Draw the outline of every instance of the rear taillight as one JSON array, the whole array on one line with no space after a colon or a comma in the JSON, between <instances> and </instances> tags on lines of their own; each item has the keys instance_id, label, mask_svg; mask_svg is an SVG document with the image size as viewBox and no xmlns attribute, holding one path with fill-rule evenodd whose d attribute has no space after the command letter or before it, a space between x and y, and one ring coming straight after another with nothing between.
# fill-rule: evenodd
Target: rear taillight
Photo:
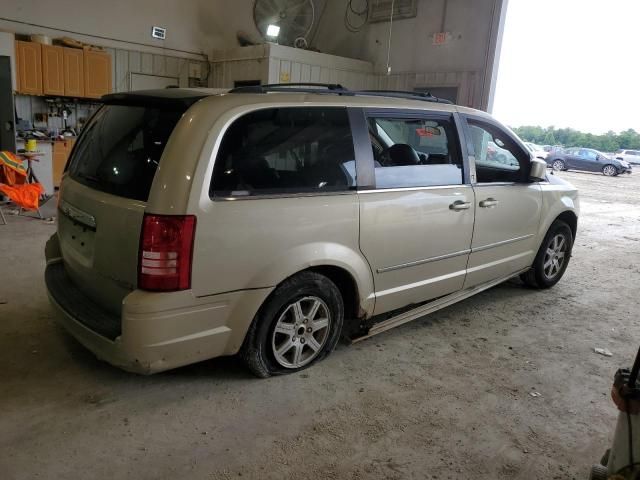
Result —
<instances>
[{"instance_id":1,"label":"rear taillight","mask_svg":"<svg viewBox=\"0 0 640 480\"><path fill-rule=\"evenodd\" d=\"M196 222L196 216L160 215L145 215L142 228L138 270L138 288L146 290L161 291L172 291L189 289L191 285L191 272L193 244Z\"/></svg>"}]
</instances>

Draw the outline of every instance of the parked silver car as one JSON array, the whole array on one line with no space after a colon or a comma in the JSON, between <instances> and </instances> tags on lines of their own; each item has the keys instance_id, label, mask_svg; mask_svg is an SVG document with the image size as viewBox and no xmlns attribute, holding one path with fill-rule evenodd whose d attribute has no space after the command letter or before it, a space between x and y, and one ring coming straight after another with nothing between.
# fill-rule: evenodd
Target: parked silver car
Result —
<instances>
[{"instance_id":1,"label":"parked silver car","mask_svg":"<svg viewBox=\"0 0 640 480\"><path fill-rule=\"evenodd\" d=\"M568 265L577 228L578 196L576 189L556 176L547 177L544 162L533 159L519 138L484 112L442 103L433 97L374 92L350 92L335 86L324 90L270 86L241 89L218 96L201 90L173 89L108 95L81 135L63 176L59 202L58 229L46 245L46 286L61 325L98 356L129 371L151 373L223 355L240 354L258 376L295 372L329 355L341 335L354 339L366 337L430 313L519 275L530 287L549 288L559 281ZM490 144L496 145L507 159L492 158Z\"/></svg>"}]
</instances>

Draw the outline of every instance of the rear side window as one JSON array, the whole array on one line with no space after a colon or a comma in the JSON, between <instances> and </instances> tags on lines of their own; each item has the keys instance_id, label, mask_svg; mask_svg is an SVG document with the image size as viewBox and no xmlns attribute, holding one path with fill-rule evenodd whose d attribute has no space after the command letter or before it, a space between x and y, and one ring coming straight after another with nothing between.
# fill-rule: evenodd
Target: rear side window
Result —
<instances>
[{"instance_id":1,"label":"rear side window","mask_svg":"<svg viewBox=\"0 0 640 480\"><path fill-rule=\"evenodd\" d=\"M92 188L118 196L144 201L148 199L151 186L159 161L170 135L185 110L178 108L152 108L141 106L105 105L96 114L85 128L74 151L69 167L69 175L75 180Z\"/></svg>"},{"instance_id":2,"label":"rear side window","mask_svg":"<svg viewBox=\"0 0 640 480\"><path fill-rule=\"evenodd\" d=\"M215 162L210 193L211 197L246 196L272 194L290 194L310 192L336 192L348 190L356 185L355 164L353 141L346 108L324 108L295 107L258 110L245 115L234 122L224 134Z\"/></svg>"},{"instance_id":3,"label":"rear side window","mask_svg":"<svg viewBox=\"0 0 640 480\"><path fill-rule=\"evenodd\" d=\"M462 159L458 151L454 125L451 119L422 117L414 118L397 118L371 115L367 120L374 158L376 189L412 187L458 185L463 183Z\"/></svg>"}]
</instances>

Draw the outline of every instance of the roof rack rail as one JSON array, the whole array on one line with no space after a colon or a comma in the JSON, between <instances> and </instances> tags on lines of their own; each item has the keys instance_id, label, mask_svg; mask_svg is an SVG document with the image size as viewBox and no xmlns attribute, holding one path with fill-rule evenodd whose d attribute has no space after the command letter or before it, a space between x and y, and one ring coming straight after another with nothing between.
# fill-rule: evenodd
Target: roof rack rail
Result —
<instances>
[{"instance_id":1,"label":"roof rack rail","mask_svg":"<svg viewBox=\"0 0 640 480\"><path fill-rule=\"evenodd\" d=\"M422 100L427 101L446 104L454 104L449 100L437 97L428 92L407 91L399 90L359 90L354 93L376 96L380 96L398 98L402 98Z\"/></svg>"},{"instance_id":2,"label":"roof rack rail","mask_svg":"<svg viewBox=\"0 0 640 480\"><path fill-rule=\"evenodd\" d=\"M354 93L339 84L311 83L280 83L278 84L271 84L237 87L230 90L229 93L257 93L278 92L319 93L352 94Z\"/></svg>"},{"instance_id":3,"label":"roof rack rail","mask_svg":"<svg viewBox=\"0 0 640 480\"><path fill-rule=\"evenodd\" d=\"M447 104L451 104L454 102L434 96L428 92L403 91L399 90L350 90L339 84L311 83L280 83L278 84L271 84L237 87L230 90L229 93L257 93L280 92L309 93L332 94L355 96L373 96L399 98L418 100Z\"/></svg>"}]
</instances>

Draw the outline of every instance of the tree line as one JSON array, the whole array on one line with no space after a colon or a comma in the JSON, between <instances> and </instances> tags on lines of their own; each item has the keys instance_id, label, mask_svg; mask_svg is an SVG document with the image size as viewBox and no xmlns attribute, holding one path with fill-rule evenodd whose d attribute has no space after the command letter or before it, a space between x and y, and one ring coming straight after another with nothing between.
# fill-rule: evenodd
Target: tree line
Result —
<instances>
[{"instance_id":1,"label":"tree line","mask_svg":"<svg viewBox=\"0 0 640 480\"><path fill-rule=\"evenodd\" d=\"M605 152L614 152L620 149L625 149L640 150L640 134L633 129L629 129L619 133L611 131L601 135L581 132L570 128L563 128L557 129L552 126L545 128L538 126L521 126L513 129L523 140L541 145L561 145L565 147L578 147L591 148Z\"/></svg>"}]
</instances>

